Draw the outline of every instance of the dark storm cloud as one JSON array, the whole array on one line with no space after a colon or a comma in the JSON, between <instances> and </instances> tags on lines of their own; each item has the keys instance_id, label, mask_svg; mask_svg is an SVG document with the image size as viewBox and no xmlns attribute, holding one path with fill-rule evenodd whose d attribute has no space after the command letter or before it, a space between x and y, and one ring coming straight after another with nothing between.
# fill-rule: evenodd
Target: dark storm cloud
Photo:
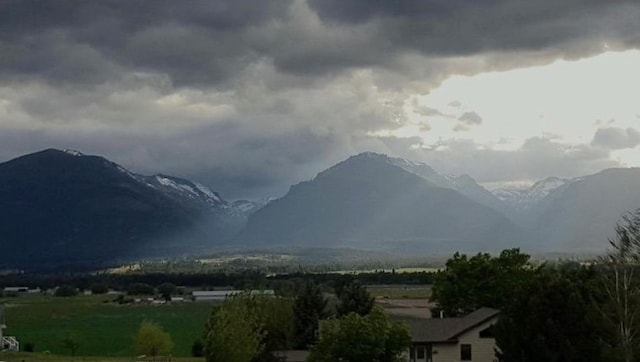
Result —
<instances>
[{"instance_id":1,"label":"dark storm cloud","mask_svg":"<svg viewBox=\"0 0 640 362\"><path fill-rule=\"evenodd\" d=\"M358 24L376 21L386 22L388 27L397 31L389 33L391 38L400 41L400 45L409 45L425 52L447 54L466 54L481 50L504 49L536 49L593 37L630 40L637 43L638 28L633 22L634 15L638 15L638 5L631 1L568 0L564 1L535 0L527 1L410 1L358 0L352 1L330 0L310 0L311 7L326 21L344 24ZM619 23L613 22L615 16Z\"/></svg>"},{"instance_id":2,"label":"dark storm cloud","mask_svg":"<svg viewBox=\"0 0 640 362\"><path fill-rule=\"evenodd\" d=\"M0 2L0 49L4 56L0 58L1 71L5 76L22 75L41 77L47 80L90 83L101 82L114 77L113 68L122 70L160 72L168 74L177 84L192 84L215 83L230 76L251 57L251 53L260 51L258 46L246 44L242 34L246 28L259 26L268 21L275 21L286 14L290 1L169 1L80 1L62 0L58 1L12 0Z\"/></svg>"},{"instance_id":3,"label":"dark storm cloud","mask_svg":"<svg viewBox=\"0 0 640 362\"><path fill-rule=\"evenodd\" d=\"M640 132L632 128L625 129L613 127L606 128L599 128L596 132L592 141L592 145L599 146L614 150L628 148L633 148L640 145Z\"/></svg>"},{"instance_id":4,"label":"dark storm cloud","mask_svg":"<svg viewBox=\"0 0 640 362\"><path fill-rule=\"evenodd\" d=\"M308 6L299 1L149 1L56 1L15 0L0 2L1 61L0 70L5 76L18 74L75 82L100 82L123 70L167 73L175 84L218 84L233 77L249 65L265 59L272 61L281 72L308 75L331 74L356 67L402 68L400 59L406 54L416 53L431 57L466 56L480 53L522 51L544 51L543 58L578 57L599 52L606 46L637 46L640 41L640 30L636 20L640 15L640 4L624 1L478 1L366 1L310 0ZM498 60L488 67L501 67Z\"/></svg>"}]
</instances>

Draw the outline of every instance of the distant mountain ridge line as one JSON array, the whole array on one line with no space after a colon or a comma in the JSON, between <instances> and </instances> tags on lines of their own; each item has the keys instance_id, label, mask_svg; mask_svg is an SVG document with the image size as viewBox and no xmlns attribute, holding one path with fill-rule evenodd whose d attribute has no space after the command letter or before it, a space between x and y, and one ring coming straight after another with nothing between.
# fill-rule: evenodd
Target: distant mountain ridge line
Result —
<instances>
[{"instance_id":1,"label":"distant mountain ridge line","mask_svg":"<svg viewBox=\"0 0 640 362\"><path fill-rule=\"evenodd\" d=\"M620 215L640 207L640 168L607 169L595 174L567 180L553 177L538 181L527 190L488 190L467 175L455 176L441 175L427 164L370 152L357 154L318 173L315 177L292 186L287 194L277 199L227 201L218 193L199 183L161 173L149 176L139 175L101 156L86 155L78 151L48 149L0 163L0 241L11 251L0 256L0 266L22 266L36 263L53 268L68 265L107 263L135 258L188 255L224 249L287 247L343 247L385 252L440 255L455 251L482 251L517 246L533 251L596 251L606 248L606 241Z\"/></svg>"}]
</instances>

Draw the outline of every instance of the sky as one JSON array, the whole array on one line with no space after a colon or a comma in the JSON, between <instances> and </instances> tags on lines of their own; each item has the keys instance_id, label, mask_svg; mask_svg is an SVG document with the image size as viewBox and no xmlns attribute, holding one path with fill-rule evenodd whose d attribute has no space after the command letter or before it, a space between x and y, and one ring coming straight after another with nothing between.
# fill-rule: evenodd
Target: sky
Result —
<instances>
[{"instance_id":1,"label":"sky","mask_svg":"<svg viewBox=\"0 0 640 362\"><path fill-rule=\"evenodd\" d=\"M489 187L524 185L549 176L577 177L611 167L640 166L640 22L640 1L590 0L458 0L438 1L380 0L265 0L189 1L159 0L135 1L1 0L0 5L0 162L45 148L77 149L84 153L102 155L139 174L165 173L201 181L228 199L280 196L293 184L310 179L320 171L358 152L373 151L424 162L444 174L468 174Z\"/></svg>"}]
</instances>

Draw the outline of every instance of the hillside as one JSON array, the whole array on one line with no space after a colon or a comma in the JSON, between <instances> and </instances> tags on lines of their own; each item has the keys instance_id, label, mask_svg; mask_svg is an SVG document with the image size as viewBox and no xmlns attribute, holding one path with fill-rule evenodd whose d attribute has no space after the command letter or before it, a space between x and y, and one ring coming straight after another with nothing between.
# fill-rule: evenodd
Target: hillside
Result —
<instances>
[{"instance_id":1,"label":"hillside","mask_svg":"<svg viewBox=\"0 0 640 362\"><path fill-rule=\"evenodd\" d=\"M225 218L227 203L208 189L180 179L163 176L146 177L133 174L120 166L101 157L50 149L22 157L0 164L0 237L3 251L0 255L0 265L7 267L55 268L61 266L82 266L107 263L122 259L174 255L200 247L203 242L220 241L231 232L227 227L231 223Z\"/></svg>"},{"instance_id":2,"label":"hillside","mask_svg":"<svg viewBox=\"0 0 640 362\"><path fill-rule=\"evenodd\" d=\"M624 213L638 209L640 205L640 168L631 168L627 169L608 169L596 174L575 179L571 183L552 192L542 201L537 211L536 226L538 240L542 249L563 251L568 250L602 250L608 246L607 239L614 236L614 226Z\"/></svg>"},{"instance_id":3,"label":"hillside","mask_svg":"<svg viewBox=\"0 0 640 362\"><path fill-rule=\"evenodd\" d=\"M318 174L315 179L293 186L283 198L273 201L250 216L247 226L239 238L239 242L251 245L288 245L321 247L342 246L410 252L447 253L457 250L496 250L505 245L514 245L519 234L518 229L507 218L490 208L473 201L453 190L437 186L421 177L396 165L394 160L383 155L364 153L350 158Z\"/></svg>"}]
</instances>

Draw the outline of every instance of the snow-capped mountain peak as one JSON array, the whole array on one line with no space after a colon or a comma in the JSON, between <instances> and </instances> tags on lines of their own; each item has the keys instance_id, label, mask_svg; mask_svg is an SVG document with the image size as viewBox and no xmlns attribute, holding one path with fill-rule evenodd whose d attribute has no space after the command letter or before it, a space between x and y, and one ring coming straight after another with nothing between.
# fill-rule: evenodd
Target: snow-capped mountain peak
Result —
<instances>
[{"instance_id":1,"label":"snow-capped mountain peak","mask_svg":"<svg viewBox=\"0 0 640 362\"><path fill-rule=\"evenodd\" d=\"M143 182L149 186L163 191L171 195L183 197L196 201L200 201L211 206L218 207L228 207L229 203L221 199L219 195L205 186L199 183L176 177L159 174L152 176L138 176L136 177L139 181Z\"/></svg>"},{"instance_id":2,"label":"snow-capped mountain peak","mask_svg":"<svg viewBox=\"0 0 640 362\"><path fill-rule=\"evenodd\" d=\"M520 210L528 209L546 197L555 190L571 182L570 180L554 177L549 177L534 183L531 187L524 189L504 188L493 190L492 193L499 199L513 207Z\"/></svg>"},{"instance_id":3,"label":"snow-capped mountain peak","mask_svg":"<svg viewBox=\"0 0 640 362\"><path fill-rule=\"evenodd\" d=\"M528 190L528 194L533 198L538 200L544 198L559 187L567 183L570 180L563 179L556 177L549 177L545 179L537 182Z\"/></svg>"},{"instance_id":4,"label":"snow-capped mountain peak","mask_svg":"<svg viewBox=\"0 0 640 362\"><path fill-rule=\"evenodd\" d=\"M69 155L78 156L85 156L85 154L77 150L71 149L64 149L63 152L69 154Z\"/></svg>"}]
</instances>

